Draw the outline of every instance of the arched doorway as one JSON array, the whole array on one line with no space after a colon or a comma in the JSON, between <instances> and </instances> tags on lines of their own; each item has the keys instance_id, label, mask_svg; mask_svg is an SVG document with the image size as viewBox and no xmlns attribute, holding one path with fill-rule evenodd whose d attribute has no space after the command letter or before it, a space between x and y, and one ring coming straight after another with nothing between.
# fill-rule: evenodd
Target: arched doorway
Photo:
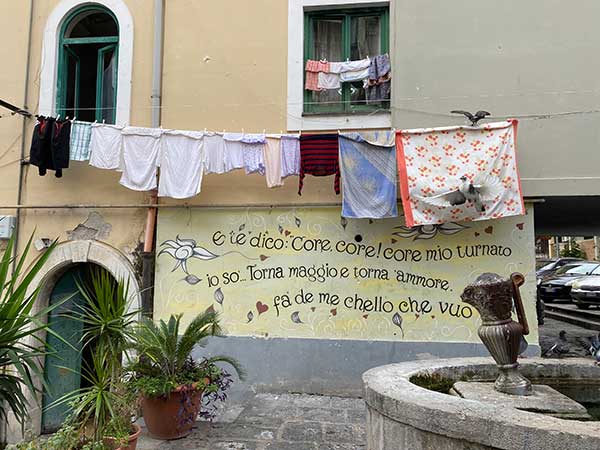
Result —
<instances>
[{"instance_id":1,"label":"arched doorway","mask_svg":"<svg viewBox=\"0 0 600 450\"><path fill-rule=\"evenodd\" d=\"M48 383L48 388L43 390L41 434L56 432L71 411L68 404L64 403L48 408L56 400L78 389L86 387L88 383L82 373L89 364L92 349L90 345L83 346L82 338L86 330L83 322L79 319L87 302L85 297L80 290L80 286L91 292L91 275L105 272L108 280L116 284L116 280L104 268L92 263L78 263L67 269L65 273L58 279L50 295L49 306L59 305L56 309L52 310L48 318L48 324L52 333L47 334L46 342L51 353L46 356L44 367L44 375Z\"/></svg>"},{"instance_id":2,"label":"arched doorway","mask_svg":"<svg viewBox=\"0 0 600 450\"><path fill-rule=\"evenodd\" d=\"M54 250L41 270L33 280L27 292L28 296L37 290L37 299L32 313L38 313L49 305L52 293L57 283L66 272L76 264L94 264L105 269L116 279L121 279L129 285L130 310L141 311L141 302L140 285L134 268L130 261L117 249L105 243L92 240L79 240L59 244ZM10 442L18 442L25 436L36 436L42 433L42 419L43 385L41 380L35 380L35 387L40 394L35 397L31 397L27 394L31 406L30 421L26 426L24 431L14 420L8 422L7 437ZM36 339L29 340L27 344L35 346L47 339L46 333L40 332ZM140 311L138 318L139 321L142 315Z\"/></svg>"}]
</instances>

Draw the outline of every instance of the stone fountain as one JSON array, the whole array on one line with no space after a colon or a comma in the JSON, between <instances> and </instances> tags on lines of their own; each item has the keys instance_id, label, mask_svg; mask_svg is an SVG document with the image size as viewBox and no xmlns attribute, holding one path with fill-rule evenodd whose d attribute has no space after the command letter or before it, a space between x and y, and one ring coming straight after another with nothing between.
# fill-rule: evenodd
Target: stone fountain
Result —
<instances>
[{"instance_id":1,"label":"stone fountain","mask_svg":"<svg viewBox=\"0 0 600 450\"><path fill-rule=\"evenodd\" d=\"M516 359L525 347L523 336L529 333L519 289L525 278L519 273L507 278L486 272L465 288L461 298L479 311L482 321L478 334L493 358L464 358L422 361L388 365L371 369L363 375L365 396L368 412L367 432L368 450L490 450L494 449L519 450L600 450L600 422L593 420L581 403L600 405L600 367L586 359L552 360L528 357L519 365ZM512 321L513 300L518 321Z\"/></svg>"}]
</instances>

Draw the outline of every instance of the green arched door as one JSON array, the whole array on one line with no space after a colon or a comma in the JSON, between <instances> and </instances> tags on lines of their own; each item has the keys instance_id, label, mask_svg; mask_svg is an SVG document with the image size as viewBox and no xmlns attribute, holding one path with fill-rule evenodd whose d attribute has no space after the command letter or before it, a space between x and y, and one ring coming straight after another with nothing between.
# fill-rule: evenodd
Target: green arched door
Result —
<instances>
[{"instance_id":1,"label":"green arched door","mask_svg":"<svg viewBox=\"0 0 600 450\"><path fill-rule=\"evenodd\" d=\"M63 404L48 409L48 405L57 399L66 394L80 388L81 384L81 371L82 361L80 340L83 332L83 325L81 321L74 319L74 315L79 311L78 305L83 305L85 300L77 288L76 280L80 278L85 265L78 265L68 270L57 282L51 294L50 301L51 305L68 298L65 302L51 312L48 318L49 327L74 347L70 346L52 334L47 334L47 343L51 354L45 358L44 374L50 389L43 391L42 433L50 433L56 431L62 424L69 411L69 405Z\"/></svg>"}]
</instances>

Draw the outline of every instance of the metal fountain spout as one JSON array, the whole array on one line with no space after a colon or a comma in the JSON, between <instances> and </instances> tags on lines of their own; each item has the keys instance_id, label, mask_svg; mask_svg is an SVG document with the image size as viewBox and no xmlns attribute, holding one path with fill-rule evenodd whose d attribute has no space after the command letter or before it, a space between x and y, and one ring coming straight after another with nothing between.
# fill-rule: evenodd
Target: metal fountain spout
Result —
<instances>
[{"instance_id":1,"label":"metal fountain spout","mask_svg":"<svg viewBox=\"0 0 600 450\"><path fill-rule=\"evenodd\" d=\"M513 273L508 280L495 273L484 273L466 287L461 295L462 300L475 308L481 316L482 323L478 330L478 335L498 365L500 373L495 382L494 387L497 391L513 395L531 395L533 391L531 382L519 373L517 359L523 336L529 334L529 329L519 289L526 279L519 273ZM512 320L511 315L513 308L513 298L518 322Z\"/></svg>"}]
</instances>

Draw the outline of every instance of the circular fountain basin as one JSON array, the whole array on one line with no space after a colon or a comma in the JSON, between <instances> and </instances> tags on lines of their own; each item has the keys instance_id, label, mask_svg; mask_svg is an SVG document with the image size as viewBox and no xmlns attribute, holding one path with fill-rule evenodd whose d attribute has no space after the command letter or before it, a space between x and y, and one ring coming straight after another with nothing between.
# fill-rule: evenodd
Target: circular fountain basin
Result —
<instances>
[{"instance_id":1,"label":"circular fountain basin","mask_svg":"<svg viewBox=\"0 0 600 450\"><path fill-rule=\"evenodd\" d=\"M368 450L489 450L493 449L528 450L600 450L600 422L568 420L454 396L428 389L422 380L432 380L432 384L445 385L454 381L479 381L492 382L499 373L492 358L456 358L454 359L417 361L376 367L363 374L364 396L368 411L367 432ZM584 359L570 359L556 360L537 358L519 360L521 372L535 384L548 385L576 401L588 404L600 404L600 368L592 361Z\"/></svg>"}]
</instances>

